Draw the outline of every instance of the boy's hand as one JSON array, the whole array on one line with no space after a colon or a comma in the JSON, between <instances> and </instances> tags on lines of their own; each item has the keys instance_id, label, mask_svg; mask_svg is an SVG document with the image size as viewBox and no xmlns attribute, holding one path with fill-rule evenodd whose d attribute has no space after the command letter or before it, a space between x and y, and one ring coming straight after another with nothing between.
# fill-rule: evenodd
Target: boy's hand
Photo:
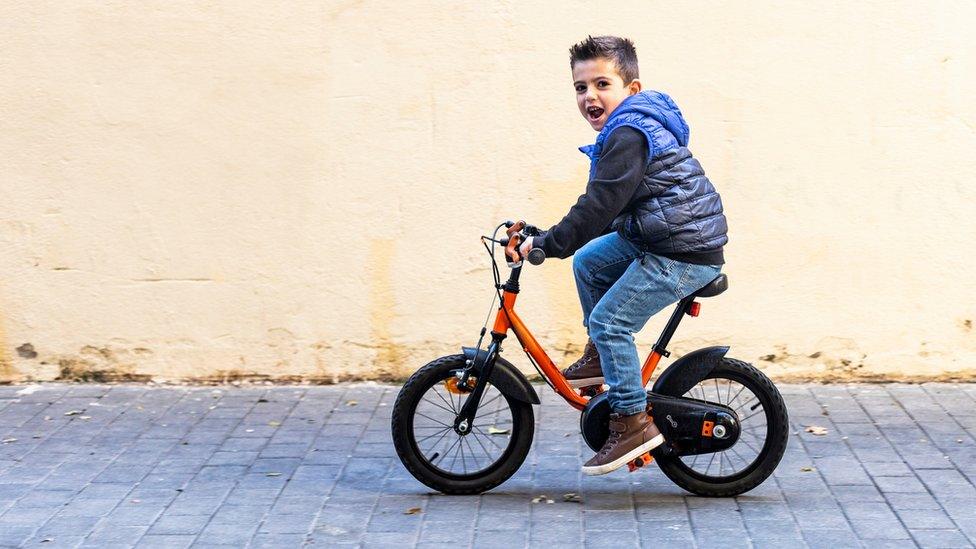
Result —
<instances>
[{"instance_id":1,"label":"boy's hand","mask_svg":"<svg viewBox=\"0 0 976 549\"><path fill-rule=\"evenodd\" d=\"M527 257L528 253L532 248L533 237L529 236L520 244L519 251L520 255L523 259Z\"/></svg>"}]
</instances>

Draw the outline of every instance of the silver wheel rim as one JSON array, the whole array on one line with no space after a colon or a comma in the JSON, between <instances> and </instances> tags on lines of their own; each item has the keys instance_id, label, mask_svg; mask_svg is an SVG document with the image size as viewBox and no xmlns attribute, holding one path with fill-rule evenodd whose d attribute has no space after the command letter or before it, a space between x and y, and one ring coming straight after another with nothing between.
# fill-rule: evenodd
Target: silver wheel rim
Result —
<instances>
[{"instance_id":1,"label":"silver wheel rim","mask_svg":"<svg viewBox=\"0 0 976 549\"><path fill-rule=\"evenodd\" d=\"M685 394L684 396L727 406L734 411L740 426L739 438L733 446L721 452L684 456L680 458L684 465L699 475L717 478L730 477L739 474L753 466L758 460L768 437L768 430L766 410L758 396L749 388L736 380L725 378L710 378L700 382Z\"/></svg>"}]
</instances>

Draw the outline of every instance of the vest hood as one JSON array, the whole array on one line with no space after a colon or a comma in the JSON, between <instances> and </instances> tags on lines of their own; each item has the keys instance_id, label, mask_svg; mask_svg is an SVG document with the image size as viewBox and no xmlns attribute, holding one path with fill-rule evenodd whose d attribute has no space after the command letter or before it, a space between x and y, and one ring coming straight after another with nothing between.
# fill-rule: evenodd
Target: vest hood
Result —
<instances>
[{"instance_id":1,"label":"vest hood","mask_svg":"<svg viewBox=\"0 0 976 549\"><path fill-rule=\"evenodd\" d=\"M631 113L635 113L652 118L672 134L680 146L687 146L690 132L688 126L675 102L665 93L652 90L646 90L627 97L612 113L604 126L612 126L614 119Z\"/></svg>"}]
</instances>

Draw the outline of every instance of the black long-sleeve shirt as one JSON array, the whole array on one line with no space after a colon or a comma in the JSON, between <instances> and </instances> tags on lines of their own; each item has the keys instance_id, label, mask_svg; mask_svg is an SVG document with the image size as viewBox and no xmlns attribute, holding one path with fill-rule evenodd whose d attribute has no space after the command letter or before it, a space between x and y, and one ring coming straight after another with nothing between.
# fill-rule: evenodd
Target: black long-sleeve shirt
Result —
<instances>
[{"instance_id":1,"label":"black long-sleeve shirt","mask_svg":"<svg viewBox=\"0 0 976 549\"><path fill-rule=\"evenodd\" d=\"M588 183L585 191L563 219L542 236L533 238L532 246L542 248L547 257L567 258L592 239L610 232L609 224L627 205L641 182L647 165L647 138L638 130L625 125L614 130L607 139L593 176Z\"/></svg>"},{"instance_id":2,"label":"black long-sleeve shirt","mask_svg":"<svg viewBox=\"0 0 976 549\"><path fill-rule=\"evenodd\" d=\"M542 248L547 257L567 258L592 239L611 232L610 225L614 218L627 206L642 180L647 166L647 147L646 138L642 132L629 126L621 126L613 131L607 139L593 176L588 183L585 192L562 220L543 235L533 239L533 247ZM703 264L724 264L723 248L713 250L696 252L657 254L665 257L688 263Z\"/></svg>"}]
</instances>

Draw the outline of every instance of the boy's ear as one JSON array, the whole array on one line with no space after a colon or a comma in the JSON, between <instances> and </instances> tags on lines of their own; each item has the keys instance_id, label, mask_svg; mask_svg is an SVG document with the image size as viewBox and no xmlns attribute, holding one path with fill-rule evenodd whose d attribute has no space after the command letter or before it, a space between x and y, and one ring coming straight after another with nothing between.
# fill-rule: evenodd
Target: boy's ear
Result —
<instances>
[{"instance_id":1,"label":"boy's ear","mask_svg":"<svg viewBox=\"0 0 976 549\"><path fill-rule=\"evenodd\" d=\"M642 85L639 79L635 79L627 85L630 96L636 94L642 91Z\"/></svg>"}]
</instances>

